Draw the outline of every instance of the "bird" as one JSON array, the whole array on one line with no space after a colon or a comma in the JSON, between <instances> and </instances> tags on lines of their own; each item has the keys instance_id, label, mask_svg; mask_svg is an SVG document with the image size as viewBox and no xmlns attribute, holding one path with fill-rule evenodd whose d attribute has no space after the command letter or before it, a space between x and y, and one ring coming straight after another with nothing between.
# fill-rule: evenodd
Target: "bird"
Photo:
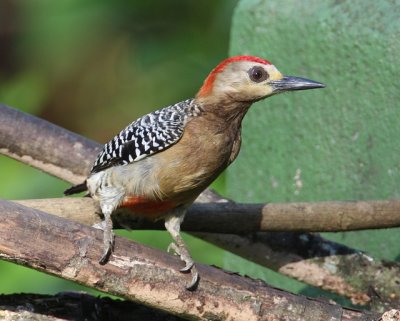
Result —
<instances>
[{"instance_id":1,"label":"bird","mask_svg":"<svg viewBox=\"0 0 400 321\"><path fill-rule=\"evenodd\" d=\"M211 71L194 97L160 109L143 116L134 121L107 143L97 157L85 182L71 187L63 193L67 195L88 191L89 195L98 202L104 218L102 227L103 231L104 252L98 263L106 264L112 254L114 239L112 215L119 208L127 208L132 215L153 220L164 219L166 229L172 237L173 241L168 247L168 251L174 251L186 265L179 271L191 274L191 281L185 286L189 291L197 287L200 277L189 251L180 233L180 227L188 208L195 200L238 156L241 144L241 124L243 118L253 103L280 93L292 91L325 88L323 83L300 77L285 76L268 60L256 56L240 55L230 57L222 61Z\"/></svg>"}]
</instances>

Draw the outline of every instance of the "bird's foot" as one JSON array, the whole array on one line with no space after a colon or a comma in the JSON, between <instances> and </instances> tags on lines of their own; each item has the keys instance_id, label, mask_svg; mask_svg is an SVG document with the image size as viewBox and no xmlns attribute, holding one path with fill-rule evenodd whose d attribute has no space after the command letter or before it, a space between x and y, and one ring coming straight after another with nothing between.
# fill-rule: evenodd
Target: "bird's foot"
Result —
<instances>
[{"instance_id":1,"label":"bird's foot","mask_svg":"<svg viewBox=\"0 0 400 321\"><path fill-rule=\"evenodd\" d=\"M179 271L183 273L188 273L190 272L192 276L192 279L189 284L186 285L186 289L189 290L194 290L197 286L200 279L199 274L193 260L185 247L180 247L175 243L173 242L168 246L167 251L169 252L173 251L177 255L179 255L181 260L185 263L185 267L184 267Z\"/></svg>"}]
</instances>

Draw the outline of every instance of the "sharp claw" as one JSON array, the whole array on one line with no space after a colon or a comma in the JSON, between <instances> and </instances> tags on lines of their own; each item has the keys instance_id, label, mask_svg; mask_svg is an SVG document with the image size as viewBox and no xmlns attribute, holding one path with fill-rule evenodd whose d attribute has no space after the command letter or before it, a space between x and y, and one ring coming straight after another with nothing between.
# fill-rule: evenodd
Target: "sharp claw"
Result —
<instances>
[{"instance_id":1,"label":"sharp claw","mask_svg":"<svg viewBox=\"0 0 400 321\"><path fill-rule=\"evenodd\" d=\"M108 247L104 252L102 256L99 261L100 266L101 265L105 265L108 261L111 254L111 247Z\"/></svg>"},{"instance_id":2,"label":"sharp claw","mask_svg":"<svg viewBox=\"0 0 400 321\"><path fill-rule=\"evenodd\" d=\"M101 265L105 265L108 261L112 253L114 244L114 235L113 233L109 236L104 236L105 240L104 241L104 251L102 256L99 261L100 266Z\"/></svg>"},{"instance_id":3,"label":"sharp claw","mask_svg":"<svg viewBox=\"0 0 400 321\"><path fill-rule=\"evenodd\" d=\"M196 268L194 265L192 265L191 270L191 272L193 276L191 281L186 287L187 290L192 291L196 289L198 285L200 278Z\"/></svg>"},{"instance_id":4,"label":"sharp claw","mask_svg":"<svg viewBox=\"0 0 400 321\"><path fill-rule=\"evenodd\" d=\"M181 272L185 273L190 271L194 265L194 262L192 261L185 261L186 265L184 268L180 269L180 273Z\"/></svg>"},{"instance_id":5,"label":"sharp claw","mask_svg":"<svg viewBox=\"0 0 400 321\"><path fill-rule=\"evenodd\" d=\"M192 275L192 279L188 285L187 284L186 289L191 291L196 289L199 281L200 280L199 273L198 273L193 260L192 259L189 254L184 251L182 252L178 245L176 243L172 242L173 243L170 243L167 249L168 252L174 251L176 255L179 255L181 260L186 264L181 270L180 268L180 272L185 273L186 273L190 272Z\"/></svg>"}]
</instances>

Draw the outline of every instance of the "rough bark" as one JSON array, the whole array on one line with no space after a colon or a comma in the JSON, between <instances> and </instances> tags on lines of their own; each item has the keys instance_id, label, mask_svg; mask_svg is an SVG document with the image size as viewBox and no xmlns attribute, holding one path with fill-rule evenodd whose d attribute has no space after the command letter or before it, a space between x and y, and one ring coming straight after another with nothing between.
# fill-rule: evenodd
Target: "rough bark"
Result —
<instances>
[{"instance_id":1,"label":"rough bark","mask_svg":"<svg viewBox=\"0 0 400 321\"><path fill-rule=\"evenodd\" d=\"M387 262L375 259L363 253L324 239L317 234L301 233L256 233L248 236L226 235L222 236L215 234L195 233L203 239L256 263L313 286L349 298L353 304L362 305L368 305L370 309L381 312L389 308L400 308L399 298L400 294L400 264L396 262Z\"/></svg>"},{"instance_id":2,"label":"rough bark","mask_svg":"<svg viewBox=\"0 0 400 321\"><path fill-rule=\"evenodd\" d=\"M236 275L213 267L198 264L201 280L195 292L191 292L185 289L185 284L191 275L184 275L178 271L181 264L179 259L156 249L152 249L120 237L116 238L114 252L107 264L99 265L98 260L102 253L102 231L90 227L7 201L0 201L0 246L1 258L77 282L96 289L109 293L185 318L196 320L270 320L278 319L291 320L375 320L377 314L346 309L336 305L299 296L269 287L265 283Z\"/></svg>"}]
</instances>

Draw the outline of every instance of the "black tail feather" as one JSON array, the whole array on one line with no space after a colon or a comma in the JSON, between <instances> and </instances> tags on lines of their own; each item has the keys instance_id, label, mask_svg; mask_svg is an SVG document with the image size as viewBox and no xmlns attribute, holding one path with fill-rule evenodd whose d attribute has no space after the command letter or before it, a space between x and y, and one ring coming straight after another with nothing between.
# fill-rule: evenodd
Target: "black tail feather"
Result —
<instances>
[{"instance_id":1,"label":"black tail feather","mask_svg":"<svg viewBox=\"0 0 400 321\"><path fill-rule=\"evenodd\" d=\"M77 185L75 185L69 188L64 191L64 195L70 195L80 193L86 191L87 189L86 180L85 182Z\"/></svg>"}]
</instances>

